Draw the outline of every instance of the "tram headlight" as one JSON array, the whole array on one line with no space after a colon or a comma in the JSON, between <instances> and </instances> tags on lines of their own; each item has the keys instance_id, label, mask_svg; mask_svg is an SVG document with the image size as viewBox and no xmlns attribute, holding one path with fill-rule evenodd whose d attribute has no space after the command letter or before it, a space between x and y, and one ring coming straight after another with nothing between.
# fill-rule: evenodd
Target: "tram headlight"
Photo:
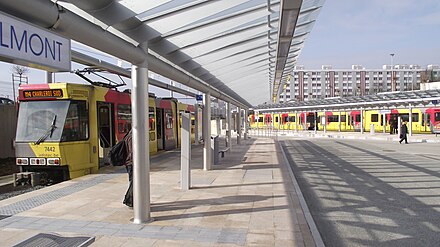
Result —
<instances>
[{"instance_id":1,"label":"tram headlight","mask_svg":"<svg viewBox=\"0 0 440 247\"><path fill-rule=\"evenodd\" d=\"M58 158L47 158L47 165L60 165L60 159Z\"/></svg>"},{"instance_id":2,"label":"tram headlight","mask_svg":"<svg viewBox=\"0 0 440 247\"><path fill-rule=\"evenodd\" d=\"M28 165L29 163L29 162L28 158L16 158L16 165Z\"/></svg>"}]
</instances>

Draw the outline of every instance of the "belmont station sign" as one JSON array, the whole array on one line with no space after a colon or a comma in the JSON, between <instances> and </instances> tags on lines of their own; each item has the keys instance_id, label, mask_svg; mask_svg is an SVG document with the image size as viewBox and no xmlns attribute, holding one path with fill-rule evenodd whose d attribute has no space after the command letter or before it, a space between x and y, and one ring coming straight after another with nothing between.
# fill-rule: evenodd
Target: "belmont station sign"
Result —
<instances>
[{"instance_id":1,"label":"belmont station sign","mask_svg":"<svg viewBox=\"0 0 440 247\"><path fill-rule=\"evenodd\" d=\"M51 32L34 26L26 22L0 12L0 60L8 62L55 72L56 71L70 71L71 67L71 47L70 40L59 36Z\"/></svg>"}]
</instances>

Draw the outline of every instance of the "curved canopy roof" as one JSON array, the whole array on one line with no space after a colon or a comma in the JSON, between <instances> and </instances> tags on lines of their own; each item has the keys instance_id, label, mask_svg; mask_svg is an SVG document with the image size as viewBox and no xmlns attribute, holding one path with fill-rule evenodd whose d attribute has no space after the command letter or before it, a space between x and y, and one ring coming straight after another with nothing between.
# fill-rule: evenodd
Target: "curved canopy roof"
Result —
<instances>
[{"instance_id":1,"label":"curved canopy roof","mask_svg":"<svg viewBox=\"0 0 440 247\"><path fill-rule=\"evenodd\" d=\"M344 97L330 98L298 102L291 102L279 104L265 104L255 107L254 110L261 112L282 112L305 111L330 110L365 109L365 110L372 109L385 109L411 106L416 107L424 107L430 105L436 105L440 103L440 90L421 90L417 91L400 92L388 93L382 93L374 95Z\"/></svg>"},{"instance_id":2,"label":"curved canopy roof","mask_svg":"<svg viewBox=\"0 0 440 247\"><path fill-rule=\"evenodd\" d=\"M66 0L57 3L110 32L136 45L148 43L149 52L168 61L181 69L242 102L255 105L274 99L281 91L290 73L325 0L182 0L124 0L120 1L108 0Z\"/></svg>"}]
</instances>

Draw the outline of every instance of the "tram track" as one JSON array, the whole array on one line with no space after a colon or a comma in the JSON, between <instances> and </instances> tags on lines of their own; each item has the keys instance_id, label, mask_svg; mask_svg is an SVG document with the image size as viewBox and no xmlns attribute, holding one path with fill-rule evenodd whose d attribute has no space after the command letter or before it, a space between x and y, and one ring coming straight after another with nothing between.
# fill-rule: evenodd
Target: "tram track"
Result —
<instances>
[{"instance_id":1,"label":"tram track","mask_svg":"<svg viewBox=\"0 0 440 247\"><path fill-rule=\"evenodd\" d=\"M33 191L49 186L51 185L40 185L34 186L26 185L14 186L11 180L11 183L7 184L0 185L0 201L6 199L17 196L23 194Z\"/></svg>"}]
</instances>

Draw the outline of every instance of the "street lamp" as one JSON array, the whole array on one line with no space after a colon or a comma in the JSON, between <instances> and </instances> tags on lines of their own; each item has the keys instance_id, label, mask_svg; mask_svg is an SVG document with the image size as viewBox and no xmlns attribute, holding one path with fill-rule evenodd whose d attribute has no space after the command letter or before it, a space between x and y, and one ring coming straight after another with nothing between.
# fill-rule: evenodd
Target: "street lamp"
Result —
<instances>
[{"instance_id":1,"label":"street lamp","mask_svg":"<svg viewBox=\"0 0 440 247\"><path fill-rule=\"evenodd\" d=\"M393 68L394 64L393 66L393 58L395 54L393 53L390 54L391 58L391 91L396 91L396 87L394 83Z\"/></svg>"},{"instance_id":2,"label":"street lamp","mask_svg":"<svg viewBox=\"0 0 440 247\"><path fill-rule=\"evenodd\" d=\"M411 79L412 91L414 91L414 87L415 81L416 81L414 77L415 73L415 71L411 71Z\"/></svg>"},{"instance_id":3,"label":"street lamp","mask_svg":"<svg viewBox=\"0 0 440 247\"><path fill-rule=\"evenodd\" d=\"M310 78L311 77L309 72L305 72L304 74L303 87L303 94L304 96L305 86L304 88L305 83L304 81L306 78L307 82L307 86L308 92L307 100L310 100L311 98L311 86L309 82ZM303 100L304 102L304 99Z\"/></svg>"}]
</instances>

